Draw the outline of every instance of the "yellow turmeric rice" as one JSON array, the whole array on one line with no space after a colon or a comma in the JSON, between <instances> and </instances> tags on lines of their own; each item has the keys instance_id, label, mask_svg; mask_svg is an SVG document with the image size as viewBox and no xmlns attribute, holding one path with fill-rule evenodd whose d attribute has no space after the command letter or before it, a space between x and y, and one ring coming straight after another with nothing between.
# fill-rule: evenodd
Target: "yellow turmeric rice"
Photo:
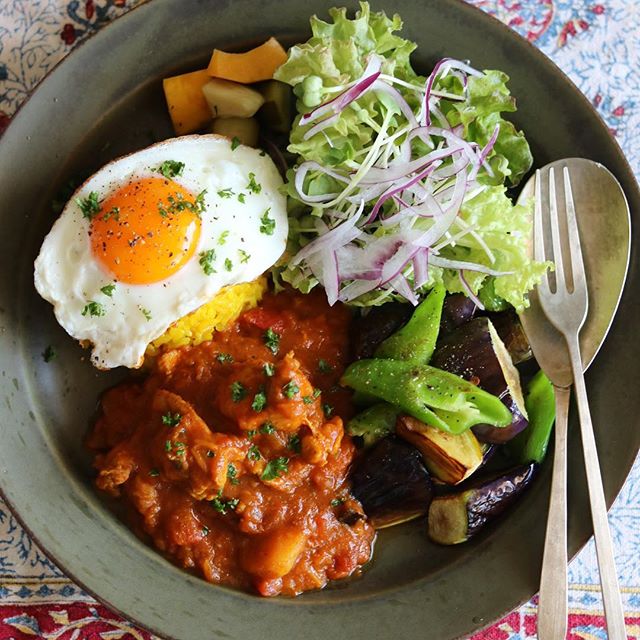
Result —
<instances>
[{"instance_id":1,"label":"yellow turmeric rice","mask_svg":"<svg viewBox=\"0 0 640 640\"><path fill-rule=\"evenodd\" d=\"M149 344L145 354L147 358L153 358L163 349L170 349L182 346L199 344L212 338L214 332L224 330L244 311L257 306L267 288L267 280L264 276L250 282L222 288L214 298L186 316L171 325L165 333Z\"/></svg>"}]
</instances>

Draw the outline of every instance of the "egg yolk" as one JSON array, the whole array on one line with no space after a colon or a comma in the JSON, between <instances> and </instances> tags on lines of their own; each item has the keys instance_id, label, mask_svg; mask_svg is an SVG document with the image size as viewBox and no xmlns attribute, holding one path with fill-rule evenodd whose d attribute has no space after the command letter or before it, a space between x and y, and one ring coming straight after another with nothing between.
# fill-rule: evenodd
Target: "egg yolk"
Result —
<instances>
[{"instance_id":1,"label":"egg yolk","mask_svg":"<svg viewBox=\"0 0 640 640\"><path fill-rule=\"evenodd\" d=\"M201 204L196 195L171 180L160 178L147 178L131 182L117 190L100 204L100 210L92 219L90 233L93 254L103 267L112 274L117 281L133 284L147 284L161 281L176 273L192 256L198 244L200 233L200 218Z\"/></svg>"}]
</instances>

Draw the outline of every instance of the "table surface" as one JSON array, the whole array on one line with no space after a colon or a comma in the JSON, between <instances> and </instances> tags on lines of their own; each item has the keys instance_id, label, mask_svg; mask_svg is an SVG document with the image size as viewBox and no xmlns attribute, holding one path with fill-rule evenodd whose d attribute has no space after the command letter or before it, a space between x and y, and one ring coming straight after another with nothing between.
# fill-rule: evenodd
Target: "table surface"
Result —
<instances>
[{"instance_id":1,"label":"table surface","mask_svg":"<svg viewBox=\"0 0 640 640\"><path fill-rule=\"evenodd\" d=\"M640 4L639 0L467 0L500 19L549 55L586 94L625 152L637 177L640 173ZM154 638L93 600L63 574L30 539L0 499L0 640L44 639L48 640L109 639L148 639ZM140 2L140 0L0 0L0 136L13 114L37 82L80 41ZM640 640L640 457L610 513L629 639ZM606 638L594 547L591 541L569 567L569 639L598 640ZM472 640L528 640L536 637L536 598L489 628L472 636Z\"/></svg>"}]
</instances>

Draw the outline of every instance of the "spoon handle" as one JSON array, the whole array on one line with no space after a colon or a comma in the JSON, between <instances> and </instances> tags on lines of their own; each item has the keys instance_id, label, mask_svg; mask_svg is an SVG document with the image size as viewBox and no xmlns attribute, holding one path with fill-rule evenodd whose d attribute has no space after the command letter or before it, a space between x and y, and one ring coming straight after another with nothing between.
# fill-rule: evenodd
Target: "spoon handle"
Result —
<instances>
[{"instance_id":1,"label":"spoon handle","mask_svg":"<svg viewBox=\"0 0 640 640\"><path fill-rule=\"evenodd\" d=\"M611 535L608 523L607 511L600 468L585 384L579 345L577 335L567 340L574 377L575 392L580 420L583 451L594 533L595 545L599 569L605 615L609 640L626 640L627 636L624 614L616 570Z\"/></svg>"},{"instance_id":2,"label":"spoon handle","mask_svg":"<svg viewBox=\"0 0 640 640\"><path fill-rule=\"evenodd\" d=\"M555 442L551 491L541 576L538 611L538 640L556 640L565 638L567 630L567 493L566 489L567 445L567 421L570 393L570 388L554 387L556 406Z\"/></svg>"}]
</instances>

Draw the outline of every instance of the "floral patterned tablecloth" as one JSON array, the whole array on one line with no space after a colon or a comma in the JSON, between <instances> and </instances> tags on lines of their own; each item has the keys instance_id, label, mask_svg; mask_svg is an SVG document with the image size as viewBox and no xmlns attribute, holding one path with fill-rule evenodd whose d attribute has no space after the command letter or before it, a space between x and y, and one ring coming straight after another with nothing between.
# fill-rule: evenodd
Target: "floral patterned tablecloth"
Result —
<instances>
[{"instance_id":1,"label":"floral patterned tablecloth","mask_svg":"<svg viewBox=\"0 0 640 640\"><path fill-rule=\"evenodd\" d=\"M640 0L467 0L495 16L542 49L580 86L621 144L636 174L640 176ZM146 640L153 637L93 600L62 573L30 539L0 499L0 640L19 640L37 638L45 640ZM136 5L141 0L0 0L0 135L33 86L82 39ZM627 633L630 640L640 640L640 458L610 514L627 622ZM594 548L592 541L570 566L569 639L598 640L606 638ZM526 640L536 638L536 598L493 626L472 636L472 640Z\"/></svg>"}]
</instances>

